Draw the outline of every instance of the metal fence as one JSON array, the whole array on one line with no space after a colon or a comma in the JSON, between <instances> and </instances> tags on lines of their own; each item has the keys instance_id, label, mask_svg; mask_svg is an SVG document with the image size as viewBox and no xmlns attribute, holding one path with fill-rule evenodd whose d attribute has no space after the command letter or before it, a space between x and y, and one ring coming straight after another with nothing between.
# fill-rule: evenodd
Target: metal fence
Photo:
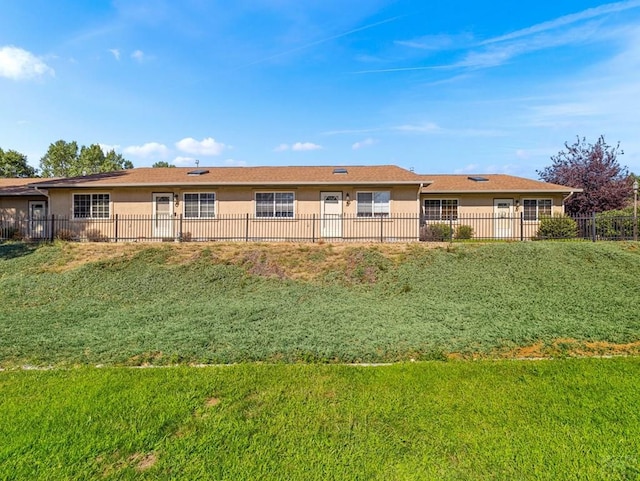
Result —
<instances>
[{"instance_id":1,"label":"metal fence","mask_svg":"<svg viewBox=\"0 0 640 481\"><path fill-rule=\"evenodd\" d=\"M638 221L632 216L607 216L595 215L567 218L556 225L537 220L527 220L522 213L510 216L483 215L459 215L443 220L429 220L414 214L363 217L346 215L333 216L301 215L291 218L267 218L248 215L221 215L214 218L186 218L181 215L168 217L152 216L115 215L109 218L79 219L51 215L45 218L0 218L0 240L52 241L56 239L72 241L107 242L135 242L168 241L174 242L223 241L366 242L407 242L416 241L439 242L482 240L522 241L527 240L568 238L590 240L638 240Z\"/></svg>"}]
</instances>

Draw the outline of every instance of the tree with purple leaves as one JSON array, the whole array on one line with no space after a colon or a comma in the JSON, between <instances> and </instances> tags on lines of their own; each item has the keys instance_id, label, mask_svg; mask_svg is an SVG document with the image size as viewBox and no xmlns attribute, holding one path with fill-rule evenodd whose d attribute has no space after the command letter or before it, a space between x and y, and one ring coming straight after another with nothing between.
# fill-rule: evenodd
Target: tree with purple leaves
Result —
<instances>
[{"instance_id":1,"label":"tree with purple leaves","mask_svg":"<svg viewBox=\"0 0 640 481\"><path fill-rule=\"evenodd\" d=\"M568 214L581 215L624 208L628 203L632 195L632 180L627 167L622 167L618 162L617 157L624 154L619 143L614 147L607 144L604 136L600 136L595 144L588 143L585 138L577 137L576 142L572 144L565 142L565 150L560 151L557 155L551 157L553 164L537 172L541 180L552 183L583 189L583 192L576 193L565 202L565 209Z\"/></svg>"}]
</instances>

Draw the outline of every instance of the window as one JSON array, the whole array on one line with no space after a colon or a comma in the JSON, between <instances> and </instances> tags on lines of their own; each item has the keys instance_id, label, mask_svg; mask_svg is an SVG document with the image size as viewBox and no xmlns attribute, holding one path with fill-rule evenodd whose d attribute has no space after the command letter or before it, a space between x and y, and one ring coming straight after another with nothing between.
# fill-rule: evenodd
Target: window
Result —
<instances>
[{"instance_id":1,"label":"window","mask_svg":"<svg viewBox=\"0 0 640 481\"><path fill-rule=\"evenodd\" d=\"M271 192L269 193L256 193L256 206L255 215L259 218L271 218L275 217L294 218L294 202L295 198L293 192Z\"/></svg>"},{"instance_id":2,"label":"window","mask_svg":"<svg viewBox=\"0 0 640 481\"><path fill-rule=\"evenodd\" d=\"M438 221L443 220L458 220L458 199L426 199L424 202L424 212L425 220L434 220Z\"/></svg>"},{"instance_id":3,"label":"window","mask_svg":"<svg viewBox=\"0 0 640 481\"><path fill-rule=\"evenodd\" d=\"M109 218L110 214L110 194L73 194L73 218Z\"/></svg>"},{"instance_id":4,"label":"window","mask_svg":"<svg viewBox=\"0 0 640 481\"><path fill-rule=\"evenodd\" d=\"M540 217L545 216L552 216L552 199L523 199L523 219L526 221L537 221Z\"/></svg>"},{"instance_id":5,"label":"window","mask_svg":"<svg viewBox=\"0 0 640 481\"><path fill-rule=\"evenodd\" d=\"M390 191L378 191L376 192L357 192L357 217L385 217L390 215Z\"/></svg>"},{"instance_id":6,"label":"window","mask_svg":"<svg viewBox=\"0 0 640 481\"><path fill-rule=\"evenodd\" d=\"M184 214L185 218L211 218L215 217L215 193L184 193Z\"/></svg>"}]
</instances>

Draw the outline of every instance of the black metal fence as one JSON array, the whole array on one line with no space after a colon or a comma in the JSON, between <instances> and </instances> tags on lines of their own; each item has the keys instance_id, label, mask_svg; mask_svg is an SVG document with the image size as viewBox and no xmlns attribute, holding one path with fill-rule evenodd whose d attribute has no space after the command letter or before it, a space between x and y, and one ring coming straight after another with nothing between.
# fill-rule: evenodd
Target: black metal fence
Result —
<instances>
[{"instance_id":1,"label":"black metal fence","mask_svg":"<svg viewBox=\"0 0 640 481\"><path fill-rule=\"evenodd\" d=\"M291 218L262 218L249 215L223 215L212 218L186 218L181 215L172 217L120 215L98 219L76 219L51 215L45 218L0 218L0 240L52 241L56 239L72 241L107 242L138 242L161 241L183 242L198 241L224 241L367 242L405 242L416 241L439 242L482 240L520 241L542 239L637 240L639 223L633 216L605 216L597 215L528 220L521 213L511 216L500 216L483 214L458 216L444 220L429 220L414 214L362 217L346 215L336 216L301 215Z\"/></svg>"}]
</instances>

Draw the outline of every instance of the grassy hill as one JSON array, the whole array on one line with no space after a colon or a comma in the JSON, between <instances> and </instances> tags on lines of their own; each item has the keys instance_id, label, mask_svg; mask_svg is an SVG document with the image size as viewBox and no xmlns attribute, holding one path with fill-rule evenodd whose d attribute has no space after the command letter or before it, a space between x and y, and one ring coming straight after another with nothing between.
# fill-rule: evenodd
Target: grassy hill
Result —
<instances>
[{"instance_id":1,"label":"grassy hill","mask_svg":"<svg viewBox=\"0 0 640 481\"><path fill-rule=\"evenodd\" d=\"M0 245L0 367L17 365L219 363L259 361L377 362L465 357L526 357L640 352L640 253L635 243L528 242L429 247L422 244L372 246L285 244L104 244Z\"/></svg>"}]
</instances>

